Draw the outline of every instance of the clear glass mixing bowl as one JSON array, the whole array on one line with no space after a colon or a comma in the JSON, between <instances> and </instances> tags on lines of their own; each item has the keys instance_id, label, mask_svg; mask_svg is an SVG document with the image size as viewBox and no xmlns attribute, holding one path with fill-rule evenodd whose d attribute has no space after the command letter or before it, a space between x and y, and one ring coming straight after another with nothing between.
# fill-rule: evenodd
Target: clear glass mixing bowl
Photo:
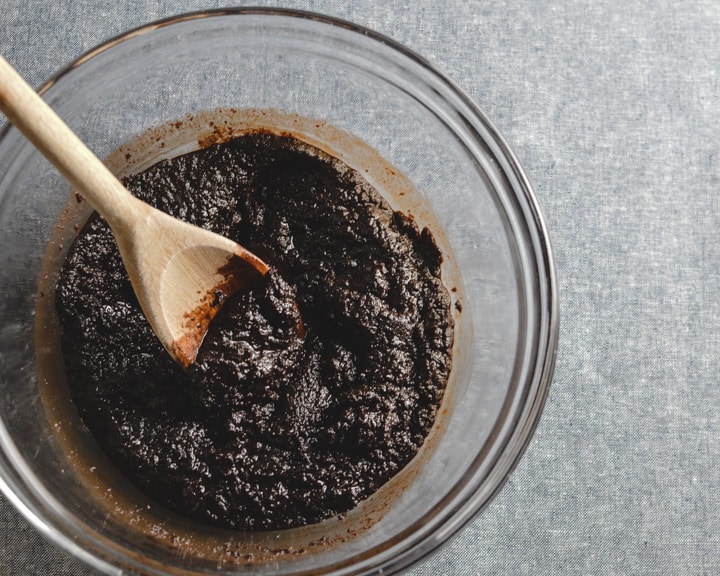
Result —
<instances>
[{"instance_id":1,"label":"clear glass mixing bowl","mask_svg":"<svg viewBox=\"0 0 720 576\"><path fill-rule=\"evenodd\" d=\"M300 122L290 127L309 134L365 170L390 200L433 228L446 254L446 280L457 303L456 349L452 379L438 422L421 454L382 495L349 516L305 529L275 533L241 534L194 525L167 513L128 486L99 453L63 394L62 367L53 353L52 292L53 265L67 249L68 227L75 217L69 186L15 129L6 125L0 135L0 422L0 488L31 523L56 544L106 574L386 574L403 569L442 544L491 500L519 459L537 423L551 378L558 330L556 281L547 233L534 194L513 153L483 113L456 86L421 58L391 40L348 23L308 13L252 9L191 14L156 23L120 36L83 56L42 88L43 96L91 148L121 173L134 168L117 149L131 141L134 157L178 153L197 143L209 110L222 109L232 123L246 108L268 110L270 121ZM171 123L182 118L188 121L187 130Z\"/></svg>"}]
</instances>

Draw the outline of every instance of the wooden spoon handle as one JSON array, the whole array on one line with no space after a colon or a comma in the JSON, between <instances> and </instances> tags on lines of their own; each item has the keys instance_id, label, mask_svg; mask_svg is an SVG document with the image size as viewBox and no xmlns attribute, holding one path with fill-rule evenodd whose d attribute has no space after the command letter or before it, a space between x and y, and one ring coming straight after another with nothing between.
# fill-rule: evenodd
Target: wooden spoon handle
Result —
<instances>
[{"instance_id":1,"label":"wooden spoon handle","mask_svg":"<svg viewBox=\"0 0 720 576\"><path fill-rule=\"evenodd\" d=\"M0 109L9 119L104 217L113 228L132 226L132 221L143 208L143 204L131 195L120 182L84 144L63 121L21 77L17 71L0 55Z\"/></svg>"}]
</instances>

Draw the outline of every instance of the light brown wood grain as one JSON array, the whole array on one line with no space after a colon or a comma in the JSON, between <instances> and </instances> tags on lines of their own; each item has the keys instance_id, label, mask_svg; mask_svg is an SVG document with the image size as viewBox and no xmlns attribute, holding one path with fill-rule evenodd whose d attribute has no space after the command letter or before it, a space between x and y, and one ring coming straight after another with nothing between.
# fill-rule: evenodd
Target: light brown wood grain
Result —
<instances>
[{"instance_id":1,"label":"light brown wood grain","mask_svg":"<svg viewBox=\"0 0 720 576\"><path fill-rule=\"evenodd\" d=\"M268 267L262 260L231 240L171 217L132 196L122 184L20 76L5 59L0 56L0 109L17 128L42 152L105 219L111 227L140 305L159 339L171 355L185 367L193 363L211 320L232 293L253 283L268 271Z\"/></svg>"}]
</instances>

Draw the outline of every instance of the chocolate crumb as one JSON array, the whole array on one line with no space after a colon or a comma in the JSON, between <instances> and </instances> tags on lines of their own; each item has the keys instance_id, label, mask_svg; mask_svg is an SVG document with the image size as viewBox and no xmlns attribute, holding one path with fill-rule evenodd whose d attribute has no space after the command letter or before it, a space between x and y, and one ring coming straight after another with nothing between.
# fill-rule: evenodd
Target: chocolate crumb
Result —
<instances>
[{"instance_id":1,"label":"chocolate crumb","mask_svg":"<svg viewBox=\"0 0 720 576\"><path fill-rule=\"evenodd\" d=\"M62 326L62 348L71 396L83 420L116 467L149 496L180 513L211 524L245 530L283 529L310 524L347 512L376 491L412 459L432 427L450 373L453 324L449 294L440 280L441 255L430 233L393 210L361 176L340 161L292 137L257 132L162 162L124 180L128 189L163 211L236 240L272 265L261 283L229 298L211 325L195 364L184 370L164 351L141 312L106 221L94 214L76 238L61 272L56 292L56 306Z\"/></svg>"}]
</instances>

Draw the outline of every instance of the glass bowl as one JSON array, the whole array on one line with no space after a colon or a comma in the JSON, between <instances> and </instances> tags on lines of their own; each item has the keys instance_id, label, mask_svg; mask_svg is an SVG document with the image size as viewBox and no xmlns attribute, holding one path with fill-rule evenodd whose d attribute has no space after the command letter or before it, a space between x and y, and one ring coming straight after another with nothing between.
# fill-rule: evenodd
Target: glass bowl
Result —
<instances>
[{"instance_id":1,"label":"glass bowl","mask_svg":"<svg viewBox=\"0 0 720 576\"><path fill-rule=\"evenodd\" d=\"M0 135L0 408L0 488L29 521L54 543L106 574L387 574L404 569L442 544L489 502L501 487L527 445L542 410L553 369L558 330L556 277L547 232L532 190L515 156L484 114L452 82L418 56L390 40L349 23L309 13L252 8L187 14L131 31L87 53L42 87L42 96L118 174L131 172L155 159L182 153L227 131L258 124L295 132L336 154L365 173L394 206L432 229L445 256L443 275L453 297L456 320L453 372L437 421L418 457L379 493L348 515L302 529L247 534L208 528L178 518L140 495L106 462L68 402L57 357L51 295L56 268L87 208L75 200L67 184L14 128L6 125Z\"/></svg>"}]
</instances>

